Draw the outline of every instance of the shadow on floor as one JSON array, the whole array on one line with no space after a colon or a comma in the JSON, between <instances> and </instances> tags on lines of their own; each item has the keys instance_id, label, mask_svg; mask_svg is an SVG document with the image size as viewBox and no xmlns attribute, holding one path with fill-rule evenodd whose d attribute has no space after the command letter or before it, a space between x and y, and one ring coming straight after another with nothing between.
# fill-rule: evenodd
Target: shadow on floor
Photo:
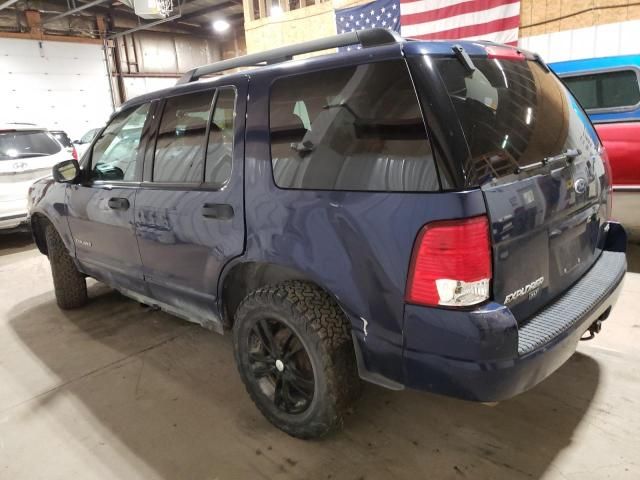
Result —
<instances>
[{"instance_id":1,"label":"shadow on floor","mask_svg":"<svg viewBox=\"0 0 640 480\"><path fill-rule=\"evenodd\" d=\"M162 478L321 478L325 479L420 478L540 478L571 439L597 391L600 371L596 361L578 353L552 376L530 392L493 407L413 391L391 392L371 385L367 386L353 413L348 417L344 431L322 441L306 442L293 439L271 427L250 402L237 375L229 336L219 336L160 312L151 312L98 284L91 287L92 301L83 309L65 312L58 310L50 294L30 299L15 307L9 314L10 325L22 343L58 378L61 386L33 399L29 407L31 415L44 414L61 392L70 393L82 402L99 423L99 429L108 429L126 448ZM82 422L95 422L91 416L82 421L60 422L80 443L88 434Z\"/></svg>"},{"instance_id":2,"label":"shadow on floor","mask_svg":"<svg viewBox=\"0 0 640 480\"><path fill-rule=\"evenodd\" d=\"M627 246L627 254L628 270L629 272L640 273L640 244L634 243L629 243Z\"/></svg>"},{"instance_id":3,"label":"shadow on floor","mask_svg":"<svg viewBox=\"0 0 640 480\"><path fill-rule=\"evenodd\" d=\"M4 256L29 250L35 248L35 246L30 231L16 231L16 232L6 233L0 233L0 256Z\"/></svg>"}]
</instances>

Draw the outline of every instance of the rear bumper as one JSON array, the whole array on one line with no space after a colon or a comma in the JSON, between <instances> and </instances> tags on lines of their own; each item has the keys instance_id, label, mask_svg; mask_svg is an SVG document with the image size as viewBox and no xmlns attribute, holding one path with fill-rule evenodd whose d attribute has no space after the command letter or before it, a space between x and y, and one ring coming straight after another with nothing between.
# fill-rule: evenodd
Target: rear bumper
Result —
<instances>
[{"instance_id":1,"label":"rear bumper","mask_svg":"<svg viewBox=\"0 0 640 480\"><path fill-rule=\"evenodd\" d=\"M8 214L0 214L0 230L5 230L17 228L23 225L28 223L29 218L27 211L24 212Z\"/></svg>"},{"instance_id":2,"label":"rear bumper","mask_svg":"<svg viewBox=\"0 0 640 480\"><path fill-rule=\"evenodd\" d=\"M575 352L578 341L593 323L608 316L621 291L626 270L626 240L624 229L618 224L611 223L610 235L601 256L584 276L567 291L520 326L509 309L503 305L491 302L471 311L449 310L405 305L403 345L395 345L383 338L352 329L360 375L363 379L391 389L413 388L469 400L489 402L504 400L530 389L553 373ZM394 368L400 357L402 367Z\"/></svg>"},{"instance_id":3,"label":"rear bumper","mask_svg":"<svg viewBox=\"0 0 640 480\"><path fill-rule=\"evenodd\" d=\"M478 345L477 354L489 356L492 344L499 359L455 359L456 347L450 348L451 355L444 355L409 347L404 349L405 383L407 387L478 401L497 401L509 398L525 391L536 385L560 367L575 351L578 341L584 333L596 320L606 318L617 299L621 290L626 269L625 253L605 251L591 269L568 291L518 328L505 321L505 313L496 304L492 311L501 315L497 322L498 329L491 325L492 319L490 314L482 317L484 324L475 323L476 328L482 328L475 338L467 338L468 342L487 343L484 347ZM404 319L409 331L429 327L425 325L414 325L421 322L421 316L410 314ZM500 326L506 327L502 333L504 342L500 340ZM505 356L505 349L513 351L511 355Z\"/></svg>"},{"instance_id":4,"label":"rear bumper","mask_svg":"<svg viewBox=\"0 0 640 480\"><path fill-rule=\"evenodd\" d=\"M604 252L596 264L574 287L519 328L517 334L517 351L510 357L483 361L463 360L412 349L405 349L406 386L471 400L484 401L497 401L506 399L528 390L543 380L563 364L575 351L577 343L586 330L598 319L605 318L617 300L622 287L626 264L624 253ZM500 332L487 332L487 337L495 338ZM506 338L512 337L512 330L504 332Z\"/></svg>"}]
</instances>

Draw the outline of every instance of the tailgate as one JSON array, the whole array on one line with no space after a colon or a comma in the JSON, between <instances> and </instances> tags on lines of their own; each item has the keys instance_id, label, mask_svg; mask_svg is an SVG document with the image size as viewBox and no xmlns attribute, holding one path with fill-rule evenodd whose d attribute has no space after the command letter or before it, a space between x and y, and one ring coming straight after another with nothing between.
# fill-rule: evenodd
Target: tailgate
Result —
<instances>
[{"instance_id":1,"label":"tailgate","mask_svg":"<svg viewBox=\"0 0 640 480\"><path fill-rule=\"evenodd\" d=\"M597 259L608 215L609 179L601 153L600 141L586 115L562 83L540 63L515 56L511 58L472 57L475 68L471 71L455 58L438 59L440 71L468 144L470 155L464 166L469 185L482 187L490 222L493 247L493 296L496 301L508 305L519 321L525 319L575 283Z\"/></svg>"}]
</instances>

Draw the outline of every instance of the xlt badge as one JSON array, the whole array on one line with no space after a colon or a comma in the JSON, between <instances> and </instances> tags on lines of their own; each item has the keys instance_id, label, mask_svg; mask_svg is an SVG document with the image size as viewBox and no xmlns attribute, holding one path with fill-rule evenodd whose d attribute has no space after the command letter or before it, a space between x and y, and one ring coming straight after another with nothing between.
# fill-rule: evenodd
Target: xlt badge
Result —
<instances>
[{"instance_id":1,"label":"xlt badge","mask_svg":"<svg viewBox=\"0 0 640 480\"><path fill-rule=\"evenodd\" d=\"M532 299L537 294L537 290L544 282L544 277L540 277L532 282L507 295L504 301L505 305L512 302L518 298L526 294L530 294L528 299ZM535 294L532 292L536 292Z\"/></svg>"},{"instance_id":2,"label":"xlt badge","mask_svg":"<svg viewBox=\"0 0 640 480\"><path fill-rule=\"evenodd\" d=\"M89 248L92 247L92 243L89 241L83 240L76 238L75 237L74 241L76 244L80 246Z\"/></svg>"}]
</instances>

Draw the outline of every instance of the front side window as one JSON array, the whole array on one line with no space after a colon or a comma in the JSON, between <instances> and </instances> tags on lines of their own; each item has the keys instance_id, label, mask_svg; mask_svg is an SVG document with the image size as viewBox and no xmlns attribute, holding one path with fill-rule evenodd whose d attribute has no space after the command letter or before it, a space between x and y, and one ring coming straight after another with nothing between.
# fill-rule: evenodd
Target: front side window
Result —
<instances>
[{"instance_id":1,"label":"front side window","mask_svg":"<svg viewBox=\"0 0 640 480\"><path fill-rule=\"evenodd\" d=\"M223 186L229 179L231 175L234 132L235 108L235 103L236 97L235 90L231 88L223 88L218 90L215 106L211 121L210 128L206 159L206 182L217 188Z\"/></svg>"},{"instance_id":2,"label":"front side window","mask_svg":"<svg viewBox=\"0 0 640 480\"><path fill-rule=\"evenodd\" d=\"M209 91L193 93L169 98L166 102L158 133L153 170L153 181L158 182L187 183L201 183L203 178L205 137L214 91Z\"/></svg>"},{"instance_id":3,"label":"front side window","mask_svg":"<svg viewBox=\"0 0 640 480\"><path fill-rule=\"evenodd\" d=\"M636 71L632 70L613 71L568 77L562 79L584 108L588 110L593 109L608 109L632 107L640 103L640 88Z\"/></svg>"},{"instance_id":4,"label":"front side window","mask_svg":"<svg viewBox=\"0 0 640 480\"><path fill-rule=\"evenodd\" d=\"M376 191L433 191L439 188L433 157L416 95L405 62L398 60L349 67L282 78L273 83L270 102L270 126L272 163L275 183L284 188Z\"/></svg>"},{"instance_id":5,"label":"front side window","mask_svg":"<svg viewBox=\"0 0 640 480\"><path fill-rule=\"evenodd\" d=\"M119 113L111 122L94 145L92 152L92 178L96 180L115 181L134 181L136 176L136 168L138 149L143 127L148 113L150 104L147 103Z\"/></svg>"}]
</instances>

